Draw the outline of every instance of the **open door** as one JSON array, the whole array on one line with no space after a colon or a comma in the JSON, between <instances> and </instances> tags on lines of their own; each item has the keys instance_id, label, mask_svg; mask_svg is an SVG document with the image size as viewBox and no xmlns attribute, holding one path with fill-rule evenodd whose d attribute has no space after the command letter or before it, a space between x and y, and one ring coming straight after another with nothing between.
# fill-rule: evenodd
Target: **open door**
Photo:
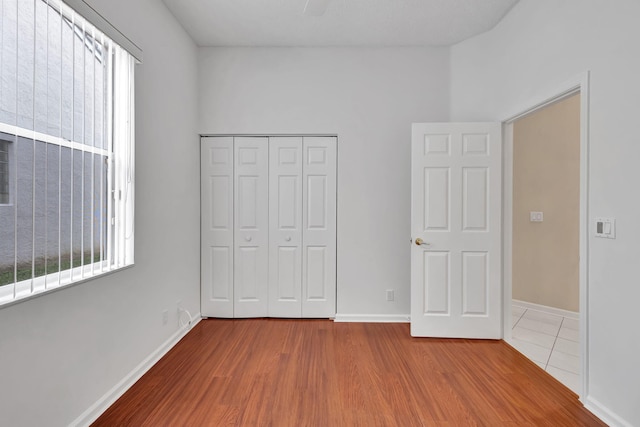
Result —
<instances>
[{"instance_id":1,"label":"open door","mask_svg":"<svg viewBox=\"0 0 640 427\"><path fill-rule=\"evenodd\" d=\"M500 339L502 334L501 237L501 125L497 123L419 123L412 126L411 289L411 336L423 337L479 338Z\"/></svg>"}]
</instances>

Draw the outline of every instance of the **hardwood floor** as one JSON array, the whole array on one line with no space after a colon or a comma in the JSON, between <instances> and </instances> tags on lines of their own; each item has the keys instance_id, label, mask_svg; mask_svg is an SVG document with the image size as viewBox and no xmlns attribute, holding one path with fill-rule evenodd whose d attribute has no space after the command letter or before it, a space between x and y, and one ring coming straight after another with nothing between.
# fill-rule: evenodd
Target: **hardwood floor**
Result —
<instances>
[{"instance_id":1,"label":"hardwood floor","mask_svg":"<svg viewBox=\"0 0 640 427\"><path fill-rule=\"evenodd\" d=\"M408 324L335 323L327 320L282 320L272 319L226 320L202 320L192 331L95 422L93 426L373 426L605 426L602 422L581 406L576 395L503 341L428 339L410 337Z\"/></svg>"}]
</instances>

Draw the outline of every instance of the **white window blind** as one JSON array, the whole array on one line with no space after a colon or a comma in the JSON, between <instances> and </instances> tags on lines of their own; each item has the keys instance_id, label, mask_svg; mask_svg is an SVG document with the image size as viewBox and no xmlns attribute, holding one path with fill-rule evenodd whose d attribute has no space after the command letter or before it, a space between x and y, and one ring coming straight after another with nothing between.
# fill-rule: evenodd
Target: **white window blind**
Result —
<instances>
[{"instance_id":1,"label":"white window blind","mask_svg":"<svg viewBox=\"0 0 640 427\"><path fill-rule=\"evenodd\" d=\"M14 301L111 271L133 263L134 217L134 58L65 4L57 0L0 0L0 304Z\"/></svg>"}]
</instances>

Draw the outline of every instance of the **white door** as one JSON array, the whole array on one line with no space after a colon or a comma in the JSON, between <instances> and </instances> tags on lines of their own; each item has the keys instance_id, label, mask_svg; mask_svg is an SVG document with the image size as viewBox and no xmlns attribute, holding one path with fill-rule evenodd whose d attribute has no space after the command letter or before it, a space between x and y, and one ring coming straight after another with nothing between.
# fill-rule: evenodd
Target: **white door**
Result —
<instances>
[{"instance_id":1,"label":"white door","mask_svg":"<svg viewBox=\"0 0 640 427\"><path fill-rule=\"evenodd\" d=\"M269 265L269 298L268 317L302 317L302 164L303 160L302 137L269 137Z\"/></svg>"},{"instance_id":2,"label":"white door","mask_svg":"<svg viewBox=\"0 0 640 427\"><path fill-rule=\"evenodd\" d=\"M302 316L308 318L326 318L335 316L336 296L336 189L337 137L303 137L303 249L302 284Z\"/></svg>"},{"instance_id":3,"label":"white door","mask_svg":"<svg viewBox=\"0 0 640 427\"><path fill-rule=\"evenodd\" d=\"M412 196L411 219L412 242L411 257L411 336L500 339L502 335L501 315L501 125L497 123L425 123L412 125Z\"/></svg>"},{"instance_id":4,"label":"white door","mask_svg":"<svg viewBox=\"0 0 640 427\"><path fill-rule=\"evenodd\" d=\"M269 198L268 179L268 137L235 137L235 195L234 276L234 317L267 317L268 297L268 202Z\"/></svg>"},{"instance_id":5,"label":"white door","mask_svg":"<svg viewBox=\"0 0 640 427\"><path fill-rule=\"evenodd\" d=\"M201 301L201 311L204 316L233 318L234 314L234 291L233 287L234 279L233 263L234 241L234 146L232 137L203 137L201 141Z\"/></svg>"}]
</instances>

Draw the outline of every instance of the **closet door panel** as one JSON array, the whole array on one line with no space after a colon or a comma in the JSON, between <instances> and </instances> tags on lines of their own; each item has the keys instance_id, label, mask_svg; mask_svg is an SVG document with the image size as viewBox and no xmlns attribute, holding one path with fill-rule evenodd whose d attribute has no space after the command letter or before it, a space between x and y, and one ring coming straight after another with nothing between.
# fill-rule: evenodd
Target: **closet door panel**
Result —
<instances>
[{"instance_id":1,"label":"closet door panel","mask_svg":"<svg viewBox=\"0 0 640 427\"><path fill-rule=\"evenodd\" d=\"M233 251L234 241L234 160L233 137L202 137L201 142L201 312L203 316L214 317L234 317L234 291L233 287L234 275L233 267L234 263Z\"/></svg>"},{"instance_id":2,"label":"closet door panel","mask_svg":"<svg viewBox=\"0 0 640 427\"><path fill-rule=\"evenodd\" d=\"M301 317L302 313L301 295L302 289L302 137L270 137L269 142L269 244L270 267L269 272L269 317Z\"/></svg>"},{"instance_id":3,"label":"closet door panel","mask_svg":"<svg viewBox=\"0 0 640 427\"><path fill-rule=\"evenodd\" d=\"M260 300L260 248L255 246L245 246L239 245L237 252L237 256L236 263L237 267L236 280L237 285L235 290L239 301L244 302L259 302Z\"/></svg>"},{"instance_id":4,"label":"closet door panel","mask_svg":"<svg viewBox=\"0 0 640 427\"><path fill-rule=\"evenodd\" d=\"M337 137L304 137L303 142L303 250L302 317L331 317L335 316L336 294L336 178L337 156Z\"/></svg>"},{"instance_id":5,"label":"closet door panel","mask_svg":"<svg viewBox=\"0 0 640 427\"><path fill-rule=\"evenodd\" d=\"M306 249L306 295L306 301L327 301L327 280L326 276L327 270L327 261L326 257L327 251L327 246L307 246Z\"/></svg>"},{"instance_id":6,"label":"closet door panel","mask_svg":"<svg viewBox=\"0 0 640 427\"><path fill-rule=\"evenodd\" d=\"M235 196L234 217L235 221L234 244L234 317L262 317L267 316L268 279L268 205L269 196L268 181L268 146L266 137L235 137L234 141L235 155Z\"/></svg>"}]
</instances>

